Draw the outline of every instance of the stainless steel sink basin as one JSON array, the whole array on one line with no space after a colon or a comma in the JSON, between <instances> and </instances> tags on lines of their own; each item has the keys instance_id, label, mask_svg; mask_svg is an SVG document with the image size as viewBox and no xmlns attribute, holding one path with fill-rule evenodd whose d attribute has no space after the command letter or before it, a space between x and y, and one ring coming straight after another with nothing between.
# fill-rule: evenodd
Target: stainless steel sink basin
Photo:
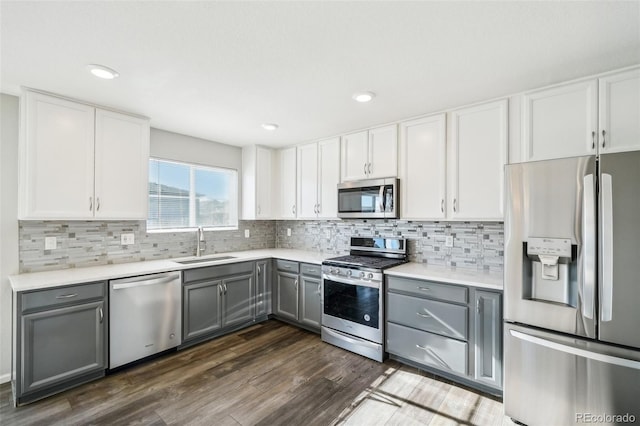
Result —
<instances>
[{"instance_id":1,"label":"stainless steel sink basin","mask_svg":"<svg viewBox=\"0 0 640 426\"><path fill-rule=\"evenodd\" d=\"M237 258L234 256L218 256L216 257L207 257L194 259L190 260L178 261L176 262L184 265L200 263L208 263Z\"/></svg>"}]
</instances>

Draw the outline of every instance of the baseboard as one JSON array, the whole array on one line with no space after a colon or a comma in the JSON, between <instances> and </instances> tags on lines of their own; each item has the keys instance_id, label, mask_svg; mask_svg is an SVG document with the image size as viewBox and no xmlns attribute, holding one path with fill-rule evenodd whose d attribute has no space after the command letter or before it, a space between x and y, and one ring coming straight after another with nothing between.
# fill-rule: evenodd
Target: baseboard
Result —
<instances>
[{"instance_id":1,"label":"baseboard","mask_svg":"<svg viewBox=\"0 0 640 426\"><path fill-rule=\"evenodd\" d=\"M1 375L0 376L0 384L1 384L5 383L10 382L11 378L11 374L9 373Z\"/></svg>"}]
</instances>

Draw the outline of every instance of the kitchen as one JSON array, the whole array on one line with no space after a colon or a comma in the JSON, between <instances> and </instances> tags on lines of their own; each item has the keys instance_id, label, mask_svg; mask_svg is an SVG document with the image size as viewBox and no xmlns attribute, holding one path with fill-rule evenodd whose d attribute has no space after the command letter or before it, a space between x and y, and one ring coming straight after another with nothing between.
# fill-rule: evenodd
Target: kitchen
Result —
<instances>
[{"instance_id":1,"label":"kitchen","mask_svg":"<svg viewBox=\"0 0 640 426\"><path fill-rule=\"evenodd\" d=\"M638 2L464 3L215 3L154 5L145 3L60 3L2 2L2 104L0 293L2 310L0 383L11 382L16 320L47 312L36 305L19 312L12 307L42 286L29 278L42 273L50 287L112 281L142 275L181 271L182 304L193 289L193 311L177 313L184 352L215 343L222 334L274 317L298 327L320 333L319 301L328 272L319 270L324 260L350 254L354 237L371 240L354 245L360 249L398 239L405 242L407 264L384 270L385 300L378 302L387 352L392 360L500 398L509 382L502 364L502 316L519 324L525 321L508 317L507 288L509 229L505 165L640 150L638 68L640 61ZM27 149L23 137L32 129L51 129L49 121L27 121L56 103L91 118L84 129L96 143L82 152L68 145L51 148L33 136ZM340 211L338 184L382 178L399 179L389 204L383 190L368 199L398 208L398 214L350 218ZM219 303L244 300L229 279L247 283L251 304L228 312L208 330L189 329L186 324L212 321L198 301L219 296ZM187 208L195 199L221 218L216 229L197 234L198 217L161 216L159 206ZM110 286L88 287L94 318L115 322ZM395 329L429 334L434 353L414 354L393 338ZM429 312L444 321L439 330L412 324L401 312L415 302L429 303ZM84 68L95 62L115 68L121 75L110 81L97 80ZM227 189L205 199L197 179L225 181ZM568 301L525 295L521 299L542 299L571 306L575 315L577 287L568 278ZM526 259L543 261L552 276L566 261L545 258L549 253L527 253ZM428 280L437 296L417 295L407 287ZM133 144L117 143L125 122L131 124ZM368 104L350 99L359 91L375 93ZM22 389L27 399L45 396L29 389L28 379ZM91 176L66 180L60 192L60 176ZM209 259L210 264L195 257L199 247ZM517 237L561 237L565 235L531 235ZM103 363L112 358L106 346ZM252 270L232 269L247 263Z\"/></svg>"}]
</instances>

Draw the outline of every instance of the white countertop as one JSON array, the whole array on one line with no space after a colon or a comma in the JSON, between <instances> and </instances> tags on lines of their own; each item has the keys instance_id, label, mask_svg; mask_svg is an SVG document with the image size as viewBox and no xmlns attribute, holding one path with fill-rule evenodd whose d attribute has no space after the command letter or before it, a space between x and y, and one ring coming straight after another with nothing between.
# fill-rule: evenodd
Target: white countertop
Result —
<instances>
[{"instance_id":1,"label":"white countertop","mask_svg":"<svg viewBox=\"0 0 640 426\"><path fill-rule=\"evenodd\" d=\"M314 252L299 250L274 248L222 253L204 256L201 259L211 259L211 262L201 262L184 265L177 262L179 261L196 259L196 257L147 261L105 265L21 274L10 276L9 280L13 291L17 292L50 288L59 286L120 278L196 268L206 266L220 265L242 261L249 261L268 258L277 258L306 263L321 264L324 259L333 256ZM216 257L233 256L233 259L216 260Z\"/></svg>"},{"instance_id":2,"label":"white countertop","mask_svg":"<svg viewBox=\"0 0 640 426\"><path fill-rule=\"evenodd\" d=\"M428 280L436 281L445 283L467 285L482 288L497 290L503 290L503 276L500 274L492 274L481 271L477 271L461 269L452 269L420 263L412 262L388 269L384 271L386 275L408 278Z\"/></svg>"}]
</instances>

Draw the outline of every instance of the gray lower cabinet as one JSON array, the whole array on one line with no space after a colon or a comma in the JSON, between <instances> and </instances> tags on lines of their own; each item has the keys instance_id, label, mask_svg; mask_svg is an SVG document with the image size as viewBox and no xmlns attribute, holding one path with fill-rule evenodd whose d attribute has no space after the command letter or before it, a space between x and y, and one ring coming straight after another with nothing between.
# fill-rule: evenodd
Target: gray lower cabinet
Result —
<instances>
[{"instance_id":1,"label":"gray lower cabinet","mask_svg":"<svg viewBox=\"0 0 640 426\"><path fill-rule=\"evenodd\" d=\"M321 269L320 265L301 263L283 260L276 260L274 307L274 316L301 326L312 331L319 332L321 323Z\"/></svg>"},{"instance_id":2,"label":"gray lower cabinet","mask_svg":"<svg viewBox=\"0 0 640 426\"><path fill-rule=\"evenodd\" d=\"M387 303L386 350L392 357L415 365L494 394L500 394L502 387L502 347L501 334L502 320L501 293L466 286L387 276Z\"/></svg>"},{"instance_id":3,"label":"gray lower cabinet","mask_svg":"<svg viewBox=\"0 0 640 426\"><path fill-rule=\"evenodd\" d=\"M183 347L252 323L255 318L255 301L254 292L256 288L253 262L244 262L231 264L191 269L183 272Z\"/></svg>"},{"instance_id":4,"label":"gray lower cabinet","mask_svg":"<svg viewBox=\"0 0 640 426\"><path fill-rule=\"evenodd\" d=\"M14 359L16 371L15 392L16 403L21 404L33 401L103 376L107 367L107 328L106 283L99 282L59 288L21 293L16 294L17 317L14 325L16 341Z\"/></svg>"}]
</instances>

